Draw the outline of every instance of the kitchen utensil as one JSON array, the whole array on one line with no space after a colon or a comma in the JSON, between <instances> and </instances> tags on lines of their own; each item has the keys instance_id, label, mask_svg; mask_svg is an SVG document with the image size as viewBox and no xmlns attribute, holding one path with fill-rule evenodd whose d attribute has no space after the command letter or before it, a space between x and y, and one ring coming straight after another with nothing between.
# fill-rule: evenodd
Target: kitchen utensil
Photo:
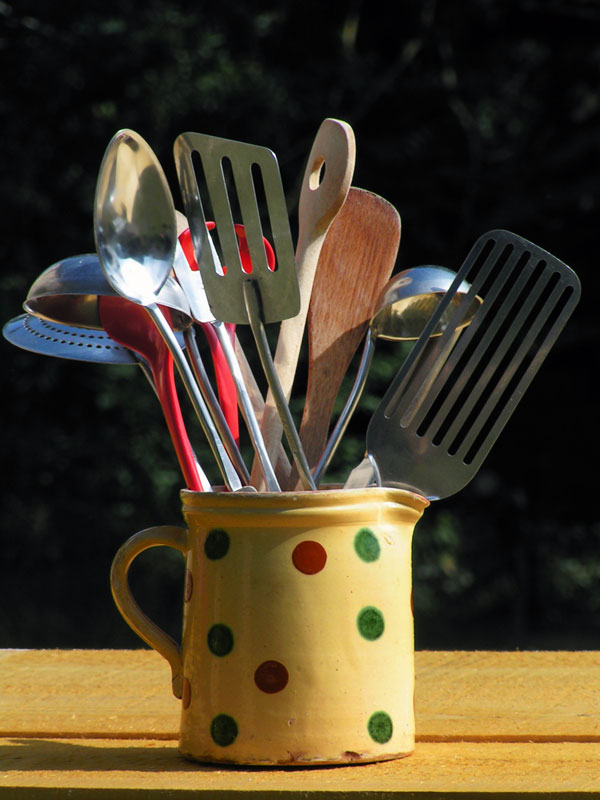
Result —
<instances>
[{"instance_id":1,"label":"kitchen utensil","mask_svg":"<svg viewBox=\"0 0 600 800\"><path fill-rule=\"evenodd\" d=\"M197 460L191 446L185 427L177 395L174 376L172 355L159 332L143 307L120 297L105 297L99 297L99 314L105 330L117 341L125 347L136 352L149 364L156 390L187 487L196 491L210 491L210 485L203 482L197 468ZM163 312L168 321L168 309Z\"/></svg>"},{"instance_id":2,"label":"kitchen utensil","mask_svg":"<svg viewBox=\"0 0 600 800\"><path fill-rule=\"evenodd\" d=\"M24 303L24 309L39 318L50 322L97 330L102 330L98 312L98 296L119 296L103 274L97 253L70 256L60 260L45 269L31 285ZM183 330L192 323L188 301L175 278L169 276L162 287L157 298L161 306L170 307L172 324L176 331Z\"/></svg>"},{"instance_id":3,"label":"kitchen utensil","mask_svg":"<svg viewBox=\"0 0 600 800\"><path fill-rule=\"evenodd\" d=\"M301 302L298 313L282 322L274 358L275 367L286 403L290 398L300 352L319 255L330 226L346 200L354 171L356 146L353 130L349 124L340 120L327 118L322 123L313 142L305 170L300 193L298 218L299 228L295 257ZM271 393L267 395L261 426L270 458L274 461L282 432L282 424L276 413L275 400ZM257 476L254 467L251 473L253 483ZM281 474L282 480L289 481L289 475Z\"/></svg>"},{"instance_id":4,"label":"kitchen utensil","mask_svg":"<svg viewBox=\"0 0 600 800\"><path fill-rule=\"evenodd\" d=\"M395 206L373 193L351 186L344 204L329 228L322 247L315 275L308 313L308 380L300 433L300 437L310 467L313 471L325 447L334 404L343 379L373 315L380 294L394 267L401 235L401 221ZM289 486L293 487L297 481L292 474Z\"/></svg>"},{"instance_id":5,"label":"kitchen utensil","mask_svg":"<svg viewBox=\"0 0 600 800\"><path fill-rule=\"evenodd\" d=\"M262 450L261 461L266 459L267 470L271 468L270 462L267 457L258 422L236 355L232 338L235 334L235 325L217 321L214 317L208 303L202 279L194 253L189 228L180 233L180 242L186 258L175 260L175 272L185 289L190 302L192 314L196 322L200 323L207 336L213 355L217 377L221 379L221 396L228 399L233 394L234 401L238 397L254 445ZM242 266L245 272L250 273L252 269L250 254L244 227L237 223L234 227L238 240ZM269 242L264 238L264 245L269 269L275 269L275 255ZM237 402L230 414L233 418L233 410L237 411ZM208 222L207 227L211 228L214 223ZM180 219L181 227L184 222Z\"/></svg>"},{"instance_id":6,"label":"kitchen utensil","mask_svg":"<svg viewBox=\"0 0 600 800\"><path fill-rule=\"evenodd\" d=\"M23 313L7 322L3 327L3 335L9 342L22 349L36 353L66 359L109 364L136 365L140 362L129 350L118 343L103 331L88 330L80 327L51 322L38 318L30 313Z\"/></svg>"},{"instance_id":7,"label":"kitchen utensil","mask_svg":"<svg viewBox=\"0 0 600 800\"><path fill-rule=\"evenodd\" d=\"M35 353L59 358L114 365L139 365L149 379L153 389L157 390L152 375L145 360L134 355L131 350L118 343L103 330L90 330L76 326L63 325L39 318L30 313L24 313L6 323L3 328L3 336L11 343L21 348ZM202 486L208 487L208 481L196 461L196 472Z\"/></svg>"},{"instance_id":8,"label":"kitchen utensil","mask_svg":"<svg viewBox=\"0 0 600 800\"><path fill-rule=\"evenodd\" d=\"M393 341L409 341L416 340L433 312L451 285L456 273L443 267L428 265L407 269L393 276L383 289L365 339L361 359L355 380L344 407L328 440L324 450L313 472L313 476L318 486L328 467L361 396L373 358L378 338ZM446 312L431 337L441 336L450 315L470 287L464 282L456 292ZM481 300L476 297L459 330L470 322Z\"/></svg>"},{"instance_id":9,"label":"kitchen utensil","mask_svg":"<svg viewBox=\"0 0 600 800\"><path fill-rule=\"evenodd\" d=\"M175 157L185 210L189 221L195 252L209 303L215 318L224 322L250 324L264 370L294 459L306 488L314 488L314 483L274 367L263 324L278 321L298 313L300 301L288 218L277 160L274 153L266 148L194 133L180 134L175 143ZM195 152L200 157L215 222L224 257L219 264L211 248L193 160ZM269 270L264 244L262 223L256 192L257 176L255 170L260 173L277 262L276 270ZM236 198L246 233L252 266L252 273L245 272L240 255L232 215L232 202ZM279 487L270 458L266 457L261 438L253 442L260 461L268 491L278 491ZM223 170L225 160L231 167L235 183L231 190L235 197L230 197ZM225 267L223 275L216 270L221 263Z\"/></svg>"},{"instance_id":10,"label":"kitchen utensil","mask_svg":"<svg viewBox=\"0 0 600 800\"><path fill-rule=\"evenodd\" d=\"M367 452L374 456L384 484L407 488L433 500L446 497L462 489L474 476L570 316L580 297L580 283L574 272L555 257L519 236L503 230L496 230L480 236L373 415L367 430ZM423 359L430 336L446 313L463 281L472 286L453 313L431 356ZM483 299L469 326L456 335L476 296ZM436 377L432 383L428 377L432 369Z\"/></svg>"},{"instance_id":11,"label":"kitchen utensil","mask_svg":"<svg viewBox=\"0 0 600 800\"><path fill-rule=\"evenodd\" d=\"M238 447L239 439L239 430L237 418L237 404L232 408L230 397L232 393L235 402L235 384L232 385L232 377L220 346L218 342L211 347L221 395L226 403L229 420L225 416L224 411L214 392L202 360L196 339L194 326L190 326L184 333L188 355L202 394L226 450L243 482L249 484L250 477ZM194 277L183 243L178 238L173 268L190 304L190 312L194 321L198 321L198 301ZM203 307L209 309L204 298ZM181 225L178 220L178 230ZM181 236L185 236L186 230Z\"/></svg>"},{"instance_id":12,"label":"kitchen utensil","mask_svg":"<svg viewBox=\"0 0 600 800\"><path fill-rule=\"evenodd\" d=\"M228 488L234 492L244 488L220 438L188 364L178 343L157 302L157 297L172 268L177 238L175 212L170 191L158 159L143 138L133 131L126 129L117 132L107 147L100 169L96 189L94 216L94 231L100 263L107 280L121 296L146 308L170 350L183 382Z\"/></svg>"},{"instance_id":13,"label":"kitchen utensil","mask_svg":"<svg viewBox=\"0 0 600 800\"><path fill-rule=\"evenodd\" d=\"M212 317L195 258L187 219L182 213L176 210L178 242L174 266L174 271L180 284L185 287L186 295L190 301L191 311L194 321L200 324L208 341L214 367L220 406L228 428L235 442L239 447L239 427L236 386L217 336L208 323L199 322L199 318ZM232 340L235 335L235 325L227 325ZM207 228L214 227L214 223L208 221ZM212 413L211 404L205 394L206 400ZM192 363L193 367L197 362L195 357ZM195 351L199 352L196 345Z\"/></svg>"},{"instance_id":14,"label":"kitchen utensil","mask_svg":"<svg viewBox=\"0 0 600 800\"><path fill-rule=\"evenodd\" d=\"M200 323L209 343L213 358L219 391L219 399L224 411L225 416L235 438L233 422L237 423L237 389L235 381L231 390L232 374L219 341L219 337L210 322ZM222 323L231 338L234 349L234 368L237 373L239 367L238 382L242 390L247 393L255 419L261 419L264 407L264 400L251 368L235 332L235 323ZM180 242L192 271L196 273L198 282L202 288L200 293L194 282L189 288L190 295L196 295L196 301L199 306L197 316L214 321L208 302L194 253L187 220L183 214L176 212ZM244 269L249 271L251 267L250 255L243 226L235 225L243 265L248 262ZM286 452L280 442L277 459L285 471L289 473L290 467ZM275 264L274 252L268 240L264 238L269 268L273 268ZM192 278L184 274L181 280L190 282ZM214 223L209 221L206 226L210 230L214 227ZM257 436L261 436L259 428Z\"/></svg>"}]
</instances>

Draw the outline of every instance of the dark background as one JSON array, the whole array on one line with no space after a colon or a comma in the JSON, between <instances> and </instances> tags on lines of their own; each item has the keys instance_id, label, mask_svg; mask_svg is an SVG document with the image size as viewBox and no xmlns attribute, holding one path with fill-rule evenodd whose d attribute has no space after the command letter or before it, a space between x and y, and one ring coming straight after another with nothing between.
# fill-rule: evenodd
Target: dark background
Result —
<instances>
[{"instance_id":1,"label":"dark background","mask_svg":"<svg viewBox=\"0 0 600 800\"><path fill-rule=\"evenodd\" d=\"M98 167L110 138L119 128L133 127L151 144L164 166L180 207L171 148L177 133L194 130L269 146L278 154L291 218L295 226L299 182L313 137L324 117L342 118L353 126L358 146L354 184L383 195L401 211L403 230L397 270L429 262L457 268L477 236L500 226L527 237L568 263L581 278L584 298L475 480L460 494L432 505L418 525L414 548L416 643L419 648L598 648L600 644L600 519L597 508L598 474L597 343L600 104L600 4L595 0L472 0L386 4L347 2L154 0L6 1L0 2L0 109L2 116L1 323L19 314L29 286L43 269L64 256L93 251L92 204ZM0 647L136 647L140 645L113 607L108 584L109 565L117 548L131 533L150 525L179 521L179 472L156 402L138 369L58 360L22 351L2 340L2 498L0 508ZM176 634L179 624L181 566L178 555L163 550L140 557L131 579L142 607ZM398 352L382 346L359 414L329 477L342 477L361 459L367 418L398 367ZM201 461L211 463L193 416L188 421ZM302 407L301 386L295 400L296 414Z\"/></svg>"}]
</instances>

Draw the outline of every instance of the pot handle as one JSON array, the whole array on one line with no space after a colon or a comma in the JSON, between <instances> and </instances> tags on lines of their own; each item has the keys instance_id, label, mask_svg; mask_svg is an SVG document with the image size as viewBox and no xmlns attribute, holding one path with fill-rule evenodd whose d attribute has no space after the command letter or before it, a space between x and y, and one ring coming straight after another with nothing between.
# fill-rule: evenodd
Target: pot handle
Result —
<instances>
[{"instance_id":1,"label":"pot handle","mask_svg":"<svg viewBox=\"0 0 600 800\"><path fill-rule=\"evenodd\" d=\"M185 555L188 549L188 531L184 528L173 526L157 526L140 531L128 539L119 549L112 563L110 577L111 589L114 601L119 611L127 623L137 635L167 660L171 668L173 693L177 698L181 698L183 685L182 664L180 649L178 644L143 612L131 593L128 578L129 569L133 561L141 552L156 546L167 546L178 550Z\"/></svg>"}]
</instances>

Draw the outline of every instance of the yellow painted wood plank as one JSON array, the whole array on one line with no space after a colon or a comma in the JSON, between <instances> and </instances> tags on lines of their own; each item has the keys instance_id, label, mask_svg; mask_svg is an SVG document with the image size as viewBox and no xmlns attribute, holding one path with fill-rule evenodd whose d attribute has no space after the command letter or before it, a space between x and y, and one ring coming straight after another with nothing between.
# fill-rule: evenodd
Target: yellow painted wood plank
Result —
<instances>
[{"instance_id":1,"label":"yellow painted wood plank","mask_svg":"<svg viewBox=\"0 0 600 800\"><path fill-rule=\"evenodd\" d=\"M170 669L166 661L153 651L140 649L131 651L97 650L44 650L0 651L0 736L81 737L178 738L180 703L171 693Z\"/></svg>"},{"instance_id":2,"label":"yellow painted wood plank","mask_svg":"<svg viewBox=\"0 0 600 800\"><path fill-rule=\"evenodd\" d=\"M35 797L35 788L69 790L70 799L93 788L112 798L128 791L141 790L145 797L173 797L179 793L194 792L194 797L221 797L262 796L269 792L288 797L342 797L346 800L380 793L386 796L439 797L452 793L463 793L469 797L524 796L530 793L558 797L577 797L600 792L600 743L421 743L409 758L377 764L305 769L221 768L187 761L179 755L175 742L160 740L90 740L72 739L54 740L0 740L0 797L5 793L11 797Z\"/></svg>"},{"instance_id":3,"label":"yellow painted wood plank","mask_svg":"<svg viewBox=\"0 0 600 800\"><path fill-rule=\"evenodd\" d=\"M427 652L416 654L416 696L417 736L422 741L441 741L455 739L481 741L600 741L600 652L543 652Z\"/></svg>"},{"instance_id":4,"label":"yellow painted wood plank","mask_svg":"<svg viewBox=\"0 0 600 800\"><path fill-rule=\"evenodd\" d=\"M419 741L471 740L476 741L600 741L600 652L531 652L501 653L479 652L417 652L416 657L416 691L417 737ZM154 651L33 650L29 651L0 651L0 736L97 737L176 739L179 725L179 703L171 696L169 667Z\"/></svg>"}]
</instances>

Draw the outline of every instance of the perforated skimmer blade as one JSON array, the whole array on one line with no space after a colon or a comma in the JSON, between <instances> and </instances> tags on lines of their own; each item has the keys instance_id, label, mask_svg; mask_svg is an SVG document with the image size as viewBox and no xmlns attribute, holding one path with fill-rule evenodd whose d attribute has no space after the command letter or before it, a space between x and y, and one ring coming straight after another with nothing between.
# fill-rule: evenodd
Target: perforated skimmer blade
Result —
<instances>
[{"instance_id":1,"label":"perforated skimmer blade","mask_svg":"<svg viewBox=\"0 0 600 800\"><path fill-rule=\"evenodd\" d=\"M383 484L407 488L433 499L444 498L462 489L475 475L555 341L580 298L580 283L573 270L542 249L511 232L499 230L487 233L478 239L449 289L373 415L367 431L367 449L376 459ZM451 318L442 337L428 344L429 336L447 308L460 283L466 279L472 287ZM460 323L476 294L483 300L469 326L459 331Z\"/></svg>"},{"instance_id":2,"label":"perforated skimmer blade","mask_svg":"<svg viewBox=\"0 0 600 800\"><path fill-rule=\"evenodd\" d=\"M185 212L189 222L194 248L210 307L216 319L223 322L249 324L248 314L244 298L243 283L251 277L259 289L263 323L276 322L298 314L300 301L294 258L294 250L280 172L275 154L268 148L192 132L178 135L174 145L175 160ZM218 274L208 241L205 210L202 202L198 179L201 175L207 190L226 274ZM264 214L270 230L263 232L272 239L276 260L276 270L268 269L256 183L262 183L261 191L265 204ZM243 271L234 222L240 222L244 225L252 264L252 274ZM234 220L232 209L238 209L242 219ZM234 177L229 188L225 168ZM200 160L197 175L197 156Z\"/></svg>"}]
</instances>

